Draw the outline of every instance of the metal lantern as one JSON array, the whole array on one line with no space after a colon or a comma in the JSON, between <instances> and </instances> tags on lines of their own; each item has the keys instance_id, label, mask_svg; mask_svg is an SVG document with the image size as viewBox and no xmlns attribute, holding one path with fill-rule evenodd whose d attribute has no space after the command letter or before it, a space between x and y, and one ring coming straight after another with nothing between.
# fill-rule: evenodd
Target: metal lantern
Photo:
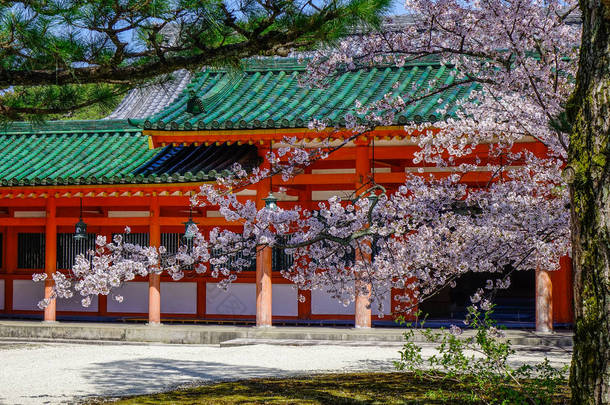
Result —
<instances>
[{"instance_id":1,"label":"metal lantern","mask_svg":"<svg viewBox=\"0 0 610 405\"><path fill-rule=\"evenodd\" d=\"M184 239L188 241L190 241L194 238L196 234L197 233L193 231L193 226L197 226L197 223L193 221L192 216L192 206L190 206L189 209L189 218L187 222L184 222L185 228Z\"/></svg>"},{"instance_id":2,"label":"metal lantern","mask_svg":"<svg viewBox=\"0 0 610 405\"><path fill-rule=\"evenodd\" d=\"M80 204L80 211L79 220L76 224L75 227L75 231L73 236L75 240L82 240L87 238L87 224L83 221L82 216L82 199L81 197Z\"/></svg>"},{"instance_id":3,"label":"metal lantern","mask_svg":"<svg viewBox=\"0 0 610 405\"><path fill-rule=\"evenodd\" d=\"M195 236L196 234L193 230L192 226L195 226L196 224L192 219L192 217L189 217L188 221L184 223L185 227L184 239L188 241L192 240Z\"/></svg>"},{"instance_id":4,"label":"metal lantern","mask_svg":"<svg viewBox=\"0 0 610 405\"><path fill-rule=\"evenodd\" d=\"M272 192L269 192L268 196L265 198L262 199L265 201L265 206L270 209L273 210L277 209L277 203L278 199L274 196Z\"/></svg>"},{"instance_id":5,"label":"metal lantern","mask_svg":"<svg viewBox=\"0 0 610 405\"><path fill-rule=\"evenodd\" d=\"M83 218L79 218L79 220L76 224L75 226L74 239L79 240L86 239L87 235L87 230L86 232L87 224L81 219Z\"/></svg>"}]
</instances>

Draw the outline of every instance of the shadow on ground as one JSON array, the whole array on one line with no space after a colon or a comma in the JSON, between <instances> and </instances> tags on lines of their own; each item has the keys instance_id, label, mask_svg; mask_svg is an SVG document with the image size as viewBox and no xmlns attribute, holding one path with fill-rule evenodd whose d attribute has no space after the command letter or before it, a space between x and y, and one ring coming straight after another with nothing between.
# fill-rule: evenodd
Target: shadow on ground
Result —
<instances>
[{"instance_id":1,"label":"shadow on ground","mask_svg":"<svg viewBox=\"0 0 610 405\"><path fill-rule=\"evenodd\" d=\"M367 371L371 372L380 371L384 372L391 371L395 371L393 359L385 360L361 359L361 360L352 361L341 370L343 372L360 372ZM398 358L398 354L396 357Z\"/></svg>"},{"instance_id":2,"label":"shadow on ground","mask_svg":"<svg viewBox=\"0 0 610 405\"><path fill-rule=\"evenodd\" d=\"M143 358L139 360L103 362L95 363L83 371L83 375L96 389L98 397L112 397L164 391L180 385L202 382L235 379L243 379L273 375L279 377L287 375L282 369L247 366L239 366L215 362L174 360L161 358Z\"/></svg>"}]
</instances>

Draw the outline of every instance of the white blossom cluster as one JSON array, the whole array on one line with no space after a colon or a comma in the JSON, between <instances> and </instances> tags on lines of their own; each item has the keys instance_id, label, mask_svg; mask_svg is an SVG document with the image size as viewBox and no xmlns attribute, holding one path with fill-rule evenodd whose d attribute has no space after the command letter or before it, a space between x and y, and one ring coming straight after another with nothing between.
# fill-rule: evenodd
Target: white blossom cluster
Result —
<instances>
[{"instance_id":1,"label":"white blossom cluster","mask_svg":"<svg viewBox=\"0 0 610 405\"><path fill-rule=\"evenodd\" d=\"M415 103L450 90L474 86L467 97L447 103L441 98L434 115L443 118L433 126L443 131L429 131L428 117L420 117L422 122L409 122L406 130L425 135L418 138L426 156L435 155L441 150L449 150L456 154L469 152L473 146L494 139L507 145L526 136L531 136L547 145L558 156L566 156L567 136L548 123L557 120L573 87L576 68L580 28L574 21L575 2L527 0L408 0L405 7L413 13L415 22L397 31L375 33L348 37L336 47L323 49L316 53L309 64L308 74L301 82L306 85L322 87L330 85L339 73L366 67L399 66L420 61L436 60L450 71L447 79L433 77L423 84L413 80L413 88L403 88L399 82L380 101L359 106L345 117L347 127L362 130L362 125L390 125L396 116L405 112Z\"/></svg>"}]
</instances>

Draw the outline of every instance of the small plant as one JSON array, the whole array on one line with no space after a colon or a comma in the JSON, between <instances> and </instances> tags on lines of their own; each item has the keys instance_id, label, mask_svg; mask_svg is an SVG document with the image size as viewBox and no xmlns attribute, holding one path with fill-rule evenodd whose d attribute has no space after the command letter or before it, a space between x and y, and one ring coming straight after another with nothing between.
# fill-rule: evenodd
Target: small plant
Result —
<instances>
[{"instance_id":1,"label":"small plant","mask_svg":"<svg viewBox=\"0 0 610 405\"><path fill-rule=\"evenodd\" d=\"M504 338L503 327L498 327L492 318L493 308L481 313L475 306L468 307L468 314L464 322L472 327L475 333L465 336L460 328L454 325L447 330L443 328L439 330L424 329L425 317L419 324L419 330L427 343L437 344L436 353L427 358L423 355L421 346L416 341L416 326L402 320L398 321L410 328L404 334L406 342L400 352L400 360L394 362L396 369L410 372L422 377L434 378L445 381L450 380L470 389L470 397L472 401L499 404L549 404L555 401L559 389L566 384L567 366L560 369L554 368L546 358L543 362L533 365L526 364L518 367L510 366L508 358L516 352L511 346L510 340Z\"/></svg>"}]
</instances>

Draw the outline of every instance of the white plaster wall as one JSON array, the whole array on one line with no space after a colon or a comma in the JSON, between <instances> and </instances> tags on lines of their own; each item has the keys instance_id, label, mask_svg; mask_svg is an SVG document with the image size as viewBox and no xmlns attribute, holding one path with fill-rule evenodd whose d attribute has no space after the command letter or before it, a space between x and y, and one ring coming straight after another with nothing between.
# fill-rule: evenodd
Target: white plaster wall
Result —
<instances>
[{"instance_id":1,"label":"white plaster wall","mask_svg":"<svg viewBox=\"0 0 610 405\"><path fill-rule=\"evenodd\" d=\"M383 311L384 315L389 315L391 312L391 298L389 294L383 299ZM378 303L374 301L371 305L371 309L372 315L379 315L380 311L379 312Z\"/></svg>"},{"instance_id":2,"label":"white plaster wall","mask_svg":"<svg viewBox=\"0 0 610 405\"><path fill-rule=\"evenodd\" d=\"M206 314L212 314L235 315L256 315L256 287L254 283L231 283L227 291L218 288L218 283L206 283Z\"/></svg>"},{"instance_id":3,"label":"white plaster wall","mask_svg":"<svg viewBox=\"0 0 610 405\"><path fill-rule=\"evenodd\" d=\"M311 304L312 314L322 314L353 315L355 311L355 306L353 302L346 307L335 298L331 298L331 294L325 291L319 290L313 290L311 296Z\"/></svg>"},{"instance_id":4,"label":"white plaster wall","mask_svg":"<svg viewBox=\"0 0 610 405\"><path fill-rule=\"evenodd\" d=\"M337 196L343 199L347 199L353 196L355 190L313 190L312 193L312 201L324 201L334 196Z\"/></svg>"},{"instance_id":5,"label":"white plaster wall","mask_svg":"<svg viewBox=\"0 0 610 405\"><path fill-rule=\"evenodd\" d=\"M121 287L113 290L113 292L108 296L107 303L107 311L110 312L138 313L148 313L148 282L128 282ZM123 296L123 302L120 303L115 300L115 295L119 295Z\"/></svg>"},{"instance_id":6,"label":"white plaster wall","mask_svg":"<svg viewBox=\"0 0 610 405\"><path fill-rule=\"evenodd\" d=\"M311 292L311 313L321 315L353 315L355 311L355 306L353 302L346 307L345 307L335 298L331 298L331 294L322 290L315 290ZM392 312L390 294L383 298L383 312L385 316ZM379 315L379 305L376 301L371 304L371 315Z\"/></svg>"},{"instance_id":7,"label":"white plaster wall","mask_svg":"<svg viewBox=\"0 0 610 405\"><path fill-rule=\"evenodd\" d=\"M197 283L193 282L161 282L161 313L182 314L196 314L197 310Z\"/></svg>"},{"instance_id":8,"label":"white plaster wall","mask_svg":"<svg viewBox=\"0 0 610 405\"><path fill-rule=\"evenodd\" d=\"M331 298L331 294L320 290L314 290L311 297L312 305L312 314L321 314L330 315L334 314L341 315L353 315L355 312L355 305L353 302L345 308L336 298ZM386 315L391 313L391 298L389 295L384 298L383 303L384 314ZM372 315L379 315L380 312L378 307L378 303L374 302L371 306L371 311Z\"/></svg>"},{"instance_id":9,"label":"white plaster wall","mask_svg":"<svg viewBox=\"0 0 610 405\"><path fill-rule=\"evenodd\" d=\"M13 280L13 309L18 310L40 310L38 307L38 302L44 298L44 282L35 282L31 280Z\"/></svg>"},{"instance_id":10,"label":"white plaster wall","mask_svg":"<svg viewBox=\"0 0 610 405\"><path fill-rule=\"evenodd\" d=\"M80 301L84 298L80 294L76 293L74 296L69 299L57 299L57 311L68 311L91 312L98 312L98 296L91 297L91 303L89 307L83 307Z\"/></svg>"},{"instance_id":11,"label":"white plaster wall","mask_svg":"<svg viewBox=\"0 0 610 405\"><path fill-rule=\"evenodd\" d=\"M272 284L272 314L275 316L298 316L298 291L294 288L292 284Z\"/></svg>"},{"instance_id":12,"label":"white plaster wall","mask_svg":"<svg viewBox=\"0 0 610 405\"><path fill-rule=\"evenodd\" d=\"M4 308L5 296L5 280L3 279L1 280L0 281L0 310L3 310Z\"/></svg>"}]
</instances>

